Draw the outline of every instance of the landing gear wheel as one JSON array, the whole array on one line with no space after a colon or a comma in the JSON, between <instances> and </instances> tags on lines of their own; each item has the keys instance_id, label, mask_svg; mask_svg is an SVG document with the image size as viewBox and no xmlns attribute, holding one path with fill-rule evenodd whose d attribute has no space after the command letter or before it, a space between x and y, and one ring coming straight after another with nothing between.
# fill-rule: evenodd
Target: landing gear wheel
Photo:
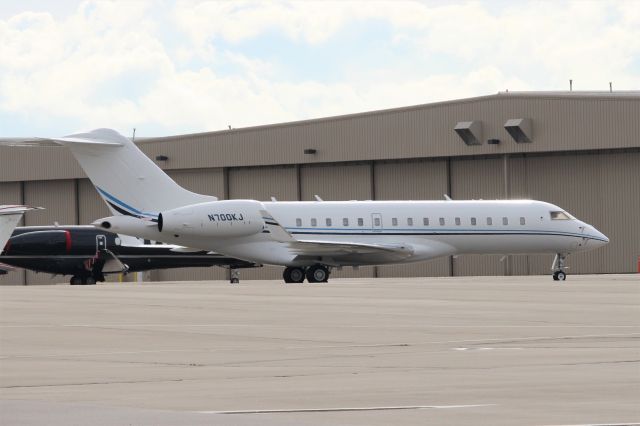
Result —
<instances>
[{"instance_id":1,"label":"landing gear wheel","mask_svg":"<svg viewBox=\"0 0 640 426\"><path fill-rule=\"evenodd\" d=\"M315 265L310 267L309 267L306 273L307 281L310 283L314 283L327 282L329 277L329 272L328 268L323 265Z\"/></svg>"},{"instance_id":2,"label":"landing gear wheel","mask_svg":"<svg viewBox=\"0 0 640 426\"><path fill-rule=\"evenodd\" d=\"M287 267L283 272L283 278L286 283L300 283L304 282L305 276L305 270L301 268L297 267Z\"/></svg>"},{"instance_id":3,"label":"landing gear wheel","mask_svg":"<svg viewBox=\"0 0 640 426\"><path fill-rule=\"evenodd\" d=\"M83 284L88 285L95 285L96 283L96 279L90 276L83 280Z\"/></svg>"},{"instance_id":4,"label":"landing gear wheel","mask_svg":"<svg viewBox=\"0 0 640 426\"><path fill-rule=\"evenodd\" d=\"M562 281L566 280L566 273L562 271L555 271L553 275L553 279L556 281Z\"/></svg>"},{"instance_id":5,"label":"landing gear wheel","mask_svg":"<svg viewBox=\"0 0 640 426\"><path fill-rule=\"evenodd\" d=\"M82 285L83 283L83 279L79 276L74 275L70 280L70 285Z\"/></svg>"},{"instance_id":6,"label":"landing gear wheel","mask_svg":"<svg viewBox=\"0 0 640 426\"><path fill-rule=\"evenodd\" d=\"M230 281L231 284L239 284L239 282L240 282L238 278L231 278Z\"/></svg>"}]
</instances>

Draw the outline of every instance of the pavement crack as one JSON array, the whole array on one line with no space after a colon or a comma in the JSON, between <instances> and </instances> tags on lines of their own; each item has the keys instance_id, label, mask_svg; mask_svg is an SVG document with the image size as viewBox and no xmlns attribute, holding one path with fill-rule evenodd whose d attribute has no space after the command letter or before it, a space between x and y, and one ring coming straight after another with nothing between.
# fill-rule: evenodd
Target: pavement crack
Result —
<instances>
[{"instance_id":1,"label":"pavement crack","mask_svg":"<svg viewBox=\"0 0 640 426\"><path fill-rule=\"evenodd\" d=\"M71 383L53 384L24 385L18 385L0 386L1 389L9 389L30 388L53 387L79 386L96 385L126 384L156 383L171 382L180 382L186 379L163 379L161 380L141 380L119 381L90 382Z\"/></svg>"}]
</instances>

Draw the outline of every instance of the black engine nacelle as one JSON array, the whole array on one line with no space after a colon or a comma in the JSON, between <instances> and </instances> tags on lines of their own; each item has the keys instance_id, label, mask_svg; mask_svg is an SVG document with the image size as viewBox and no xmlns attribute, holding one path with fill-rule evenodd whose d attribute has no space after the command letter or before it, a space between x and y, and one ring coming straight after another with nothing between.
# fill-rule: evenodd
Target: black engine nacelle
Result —
<instances>
[{"instance_id":1,"label":"black engine nacelle","mask_svg":"<svg viewBox=\"0 0 640 426\"><path fill-rule=\"evenodd\" d=\"M37 231L29 232L14 236L10 238L5 248L4 253L6 255L63 255L67 254L71 251L72 243L70 232L65 230L48 230L44 231Z\"/></svg>"}]
</instances>

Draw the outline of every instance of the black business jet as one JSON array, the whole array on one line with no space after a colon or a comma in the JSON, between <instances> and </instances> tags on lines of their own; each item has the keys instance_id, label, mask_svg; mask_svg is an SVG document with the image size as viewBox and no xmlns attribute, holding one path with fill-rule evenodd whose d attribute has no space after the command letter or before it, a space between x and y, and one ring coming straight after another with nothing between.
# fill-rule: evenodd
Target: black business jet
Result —
<instances>
[{"instance_id":1,"label":"black business jet","mask_svg":"<svg viewBox=\"0 0 640 426\"><path fill-rule=\"evenodd\" d=\"M89 226L35 226L16 228L0 255L0 263L29 270L57 275L71 275L70 285L94 284L105 280L105 274L124 273L173 268L221 266L231 270L231 283L239 283L238 269L262 266L256 264L214 253L172 245L143 243L132 237L118 235Z\"/></svg>"}]
</instances>

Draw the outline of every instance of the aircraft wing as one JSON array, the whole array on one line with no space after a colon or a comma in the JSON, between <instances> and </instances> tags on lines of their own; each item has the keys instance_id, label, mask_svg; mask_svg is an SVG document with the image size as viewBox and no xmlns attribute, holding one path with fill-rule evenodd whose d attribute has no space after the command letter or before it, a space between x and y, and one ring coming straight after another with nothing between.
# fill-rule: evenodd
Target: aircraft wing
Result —
<instances>
[{"instance_id":1,"label":"aircraft wing","mask_svg":"<svg viewBox=\"0 0 640 426\"><path fill-rule=\"evenodd\" d=\"M398 262L411 257L414 253L414 249L409 245L392 245L372 244L353 242L313 241L305 240L307 241L297 241L288 243L292 252L296 254L298 259L316 259L321 256L324 262L330 264L334 263L337 265L361 265L394 262Z\"/></svg>"},{"instance_id":2,"label":"aircraft wing","mask_svg":"<svg viewBox=\"0 0 640 426\"><path fill-rule=\"evenodd\" d=\"M343 241L339 242L319 240L297 240L264 209L261 213L272 239L288 244L292 253L296 254L298 259L317 259L321 257L324 263L339 265L359 265L395 262L401 261L410 257L414 254L414 248L406 244L379 244Z\"/></svg>"}]
</instances>

